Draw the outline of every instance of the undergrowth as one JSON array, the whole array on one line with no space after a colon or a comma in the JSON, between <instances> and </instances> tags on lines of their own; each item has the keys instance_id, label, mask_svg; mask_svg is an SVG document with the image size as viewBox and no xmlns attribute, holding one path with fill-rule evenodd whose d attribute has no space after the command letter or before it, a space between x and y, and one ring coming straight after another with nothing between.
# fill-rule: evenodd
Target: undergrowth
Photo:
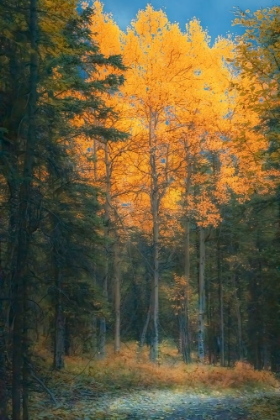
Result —
<instances>
[{"instance_id":1,"label":"undergrowth","mask_svg":"<svg viewBox=\"0 0 280 420\"><path fill-rule=\"evenodd\" d=\"M265 371L256 371L249 364L238 362L234 368L228 368L199 364L186 365L181 361L176 349L169 346L162 347L160 357L157 364L150 363L148 359L148 349L143 349L141 355L137 354L137 347L136 343L124 344L120 354L115 355L112 346L108 346L106 360L92 360L88 357L66 357L65 370L58 372L51 370L51 360L50 355L40 350L41 363L38 364L38 375L44 380L45 390L38 382L35 388L36 392L31 395L33 400L32 407L33 419L45 418L52 419L80 419L92 417L77 417L77 413L84 412L86 406L95 404L107 394L114 395L130 392L134 390L142 390L170 388L180 391L184 390L191 393L198 392L210 392L232 393L238 390L248 391L278 388L279 383L271 372ZM101 411L99 417L96 413L94 419L104 419L108 417ZM56 402L51 405L51 399ZM40 406L40 413L37 412Z\"/></svg>"},{"instance_id":2,"label":"undergrowth","mask_svg":"<svg viewBox=\"0 0 280 420\"><path fill-rule=\"evenodd\" d=\"M41 351L44 361L43 376L47 375L47 381L54 389L69 385L73 387L83 384L90 387L97 393L101 392L122 391L134 389L167 388L177 388L194 391L216 390L221 391L237 389L275 388L279 386L279 382L271 372L263 370L257 371L247 363L238 362L234 368L229 368L195 363L188 365L183 363L175 348L168 346L162 347L159 360L155 363L149 362L148 349L144 348L141 354L137 353L137 343L124 344L121 354L114 354L112 345L107 347L107 355L105 360L92 360L89 355L85 357L74 356L65 358L65 370L58 372L52 370L50 355Z\"/></svg>"},{"instance_id":3,"label":"undergrowth","mask_svg":"<svg viewBox=\"0 0 280 420\"><path fill-rule=\"evenodd\" d=\"M250 387L278 387L278 382L272 373L267 371L256 371L247 363L238 362L234 368L224 368L217 366L212 366L205 364L194 364L186 365L181 361L176 349L168 347L162 348L160 357L157 363L152 364L149 360L148 353L148 349L144 349L141 355L137 354L137 346L133 343L124 346L120 354L115 355L110 345L107 350L107 356L105 360L91 361L85 358L73 357L66 359L66 371L72 374L86 376L93 379L105 390L117 389L182 387L193 390L201 388L218 389Z\"/></svg>"}]
</instances>

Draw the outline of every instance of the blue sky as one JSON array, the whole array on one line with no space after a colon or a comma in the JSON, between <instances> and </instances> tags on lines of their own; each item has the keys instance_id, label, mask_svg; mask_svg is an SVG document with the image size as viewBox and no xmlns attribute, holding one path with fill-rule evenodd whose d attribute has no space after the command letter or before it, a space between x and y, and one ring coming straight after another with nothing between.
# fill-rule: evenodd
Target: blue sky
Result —
<instances>
[{"instance_id":1,"label":"blue sky","mask_svg":"<svg viewBox=\"0 0 280 420\"><path fill-rule=\"evenodd\" d=\"M171 22L179 22L181 28L184 29L187 22L194 17L198 18L201 21L203 28L208 28L208 31L213 40L219 35L226 36L227 32L236 33L241 33L238 27L232 27L231 22L234 17L233 13L235 5L243 10L248 9L254 11L260 8L271 7L274 5L279 5L280 2L275 0L150 0L149 3L156 9L163 9ZM136 17L138 10L146 7L147 1L143 0L101 0L104 5L104 10L113 14L115 20L124 31L132 19Z\"/></svg>"}]
</instances>

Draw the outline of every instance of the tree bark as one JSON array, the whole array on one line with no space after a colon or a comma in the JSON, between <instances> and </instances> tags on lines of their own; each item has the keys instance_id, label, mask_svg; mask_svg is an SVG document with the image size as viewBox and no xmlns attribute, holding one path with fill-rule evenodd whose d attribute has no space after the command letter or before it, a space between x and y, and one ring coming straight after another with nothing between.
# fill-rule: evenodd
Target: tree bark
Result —
<instances>
[{"instance_id":1,"label":"tree bark","mask_svg":"<svg viewBox=\"0 0 280 420\"><path fill-rule=\"evenodd\" d=\"M191 362L190 336L189 319L189 293L190 271L190 222L188 212L188 199L190 192L191 182L192 168L190 152L187 147L186 153L187 169L187 173L185 185L185 218L186 216L185 225L185 243L184 266L184 270L186 285L184 292L183 313L181 314L180 329L180 340L181 350L185 364Z\"/></svg>"},{"instance_id":2,"label":"tree bark","mask_svg":"<svg viewBox=\"0 0 280 420\"><path fill-rule=\"evenodd\" d=\"M204 320L205 314L205 240L204 229L201 225L199 228L199 308L198 331L198 356L200 361L203 362L205 359L205 318Z\"/></svg>"},{"instance_id":3,"label":"tree bark","mask_svg":"<svg viewBox=\"0 0 280 420\"><path fill-rule=\"evenodd\" d=\"M111 219L110 215L111 211L111 165L108 146L107 141L105 144L105 156L106 178L106 188L105 211L105 217L106 235L109 239L110 233L111 223ZM106 320L103 316L100 321L100 331L99 354L99 358L103 360L106 356ZM107 301L108 295L108 287L109 265L109 250L106 246L106 261L105 274L103 284L103 296Z\"/></svg>"},{"instance_id":4,"label":"tree bark","mask_svg":"<svg viewBox=\"0 0 280 420\"><path fill-rule=\"evenodd\" d=\"M159 334L158 330L159 316L159 242L158 244L159 236L159 232L158 223L156 222L154 226L154 265L153 288L152 292L153 294L153 306L151 315L152 321L153 334L151 344L151 351L150 356L152 361L156 361L158 357Z\"/></svg>"},{"instance_id":5,"label":"tree bark","mask_svg":"<svg viewBox=\"0 0 280 420\"><path fill-rule=\"evenodd\" d=\"M91 325L92 335L92 340L93 358L97 358L99 352L98 331L98 320L97 316L93 313ZM98 166L97 157L97 148L98 144L97 139L93 138L93 152L94 156L93 165L93 172L94 182L97 183L98 181L98 175L97 168L98 170L97 164ZM94 263L94 276L93 280L94 284L94 288L96 288L97 284L97 276L96 263ZM98 201L97 194L96 192L95 196L96 202Z\"/></svg>"},{"instance_id":6,"label":"tree bark","mask_svg":"<svg viewBox=\"0 0 280 420\"><path fill-rule=\"evenodd\" d=\"M233 273L232 277L233 281L234 292L235 302L236 315L237 319L238 333L238 360L242 361L243 359L243 352L242 347L243 349L242 331L242 327L241 306L240 300L239 300L237 292L237 275Z\"/></svg>"},{"instance_id":7,"label":"tree bark","mask_svg":"<svg viewBox=\"0 0 280 420\"><path fill-rule=\"evenodd\" d=\"M189 220L186 220L185 227L185 268L184 266L186 284L184 292L184 296L183 309L182 314L180 314L181 321L180 324L180 339L182 356L185 363L191 363L190 341L189 320L189 291L190 269L190 224Z\"/></svg>"},{"instance_id":8,"label":"tree bark","mask_svg":"<svg viewBox=\"0 0 280 420\"><path fill-rule=\"evenodd\" d=\"M150 304L147 314L146 319L142 332L139 343L139 354L141 354L143 348L146 340L147 332L150 321L151 311L151 306Z\"/></svg>"},{"instance_id":9,"label":"tree bark","mask_svg":"<svg viewBox=\"0 0 280 420\"><path fill-rule=\"evenodd\" d=\"M3 302L1 299L3 297L4 289L4 276L2 268L1 248L0 249L0 419L1 415L5 420L7 413L6 411L7 407L7 397L6 378L7 380L6 374L5 351L6 351L5 338L5 324L3 306ZM0 246L1 247L1 242Z\"/></svg>"},{"instance_id":10,"label":"tree bark","mask_svg":"<svg viewBox=\"0 0 280 420\"><path fill-rule=\"evenodd\" d=\"M150 109L149 122L149 136L150 158L151 180L151 190L150 195L152 212L153 230L153 274L152 295L151 326L152 332L150 352L150 360L154 362L158 359L159 333L158 329L159 319L159 191L157 167L156 156L156 144L154 130L155 121L153 121L153 114L152 109Z\"/></svg>"},{"instance_id":11,"label":"tree bark","mask_svg":"<svg viewBox=\"0 0 280 420\"><path fill-rule=\"evenodd\" d=\"M221 336L220 343L220 362L221 366L225 366L225 344L224 323L224 306L223 287L222 276L221 255L219 237L217 237L217 271L218 279L219 291L220 313L220 338Z\"/></svg>"},{"instance_id":12,"label":"tree bark","mask_svg":"<svg viewBox=\"0 0 280 420\"><path fill-rule=\"evenodd\" d=\"M93 358L97 358L98 352L98 319L96 315L94 314L92 315L91 324L91 329L92 341L91 346L93 354ZM94 278L93 276L94 289L94 291L97 285L96 270L96 264L94 264Z\"/></svg>"},{"instance_id":13,"label":"tree bark","mask_svg":"<svg viewBox=\"0 0 280 420\"><path fill-rule=\"evenodd\" d=\"M29 374L27 366L28 361L27 346L27 336L26 313L28 292L27 291L28 261L28 253L30 241L30 235L27 217L29 205L31 197L31 189L33 177L34 152L36 141L36 135L35 131L36 127L35 117L37 101L38 65L37 41L38 31L37 0L30 0L30 20L29 24L31 53L30 56L30 67L28 111L28 128L22 181L20 187L20 196L18 220L17 243L17 259L13 279L13 305L15 317L13 335L13 347L12 368L13 372L12 395L12 416L13 420L21 420L21 395L23 398L23 420L29 420L28 405L28 380ZM21 393L21 386L23 390Z\"/></svg>"},{"instance_id":14,"label":"tree bark","mask_svg":"<svg viewBox=\"0 0 280 420\"><path fill-rule=\"evenodd\" d=\"M121 304L120 281L120 266L119 251L118 238L116 238L114 245L114 287L115 297L114 295L115 301L115 344L114 349L116 354L120 352L121 344L121 334L120 330L121 324L121 307L120 309Z\"/></svg>"},{"instance_id":15,"label":"tree bark","mask_svg":"<svg viewBox=\"0 0 280 420\"><path fill-rule=\"evenodd\" d=\"M99 348L99 359L104 359L106 356L106 333L107 331L106 320L105 316L100 319L100 327ZM103 296L106 300L108 297L108 269L109 271L108 265L108 261L107 261L105 269L106 271L103 282Z\"/></svg>"},{"instance_id":16,"label":"tree bark","mask_svg":"<svg viewBox=\"0 0 280 420\"><path fill-rule=\"evenodd\" d=\"M22 357L22 346L21 348L22 340L22 313L23 313L21 304L19 301L20 299L18 291L14 290L14 306L15 304L14 313L13 340L12 343L13 347L12 366L12 420L21 420L21 379Z\"/></svg>"},{"instance_id":17,"label":"tree bark","mask_svg":"<svg viewBox=\"0 0 280 420\"><path fill-rule=\"evenodd\" d=\"M23 355L22 368L22 398L23 416L23 420L29 420L29 403L28 405L29 397L29 378L30 374L29 369L29 357L30 359L29 350L29 342L28 333L29 329L28 306L28 289L27 280L24 276L23 295L23 319L22 342L22 351Z\"/></svg>"},{"instance_id":18,"label":"tree bark","mask_svg":"<svg viewBox=\"0 0 280 420\"><path fill-rule=\"evenodd\" d=\"M61 270L57 267L55 268L56 282L56 292L57 296L55 312L55 333L54 356L54 360L53 365L54 369L60 370L64 368L65 343L65 320L63 312L61 290Z\"/></svg>"}]
</instances>

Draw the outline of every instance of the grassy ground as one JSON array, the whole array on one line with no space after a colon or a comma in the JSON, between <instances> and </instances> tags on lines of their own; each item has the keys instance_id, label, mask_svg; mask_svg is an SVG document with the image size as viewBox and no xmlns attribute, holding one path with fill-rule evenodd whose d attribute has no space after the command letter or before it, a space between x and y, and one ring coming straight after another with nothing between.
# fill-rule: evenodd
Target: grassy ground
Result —
<instances>
[{"instance_id":1,"label":"grassy ground","mask_svg":"<svg viewBox=\"0 0 280 420\"><path fill-rule=\"evenodd\" d=\"M185 365L180 359L175 348L168 346L162 346L159 360L157 364L151 364L148 359L148 352L146 348L141 355L137 354L137 347L135 343L124 345L119 355L115 355L111 346L108 347L106 360L93 361L89 357L66 357L65 371L59 372L51 371L51 360L48 354L41 351L41 356L44 360L36 375L44 381L45 389L35 379L34 384L37 391L32 394L32 419L66 419L70 420L87 419L103 419L115 417L106 417L106 410L103 401L107 394L110 398L134 391L171 389L175 391L203 394L236 395L278 389L279 383L271 372L263 371L256 371L250 366L244 363L239 363L233 368L222 368L218 366L213 366L197 364ZM259 400L259 405L264 409L255 412L255 419L261 418L265 420L265 417L257 417L268 410L269 400L264 398ZM100 403L100 409L94 417L86 416L87 406ZM274 411L278 413L279 420L278 402L273 400L277 406ZM276 420L276 417L266 417L270 420Z\"/></svg>"}]
</instances>

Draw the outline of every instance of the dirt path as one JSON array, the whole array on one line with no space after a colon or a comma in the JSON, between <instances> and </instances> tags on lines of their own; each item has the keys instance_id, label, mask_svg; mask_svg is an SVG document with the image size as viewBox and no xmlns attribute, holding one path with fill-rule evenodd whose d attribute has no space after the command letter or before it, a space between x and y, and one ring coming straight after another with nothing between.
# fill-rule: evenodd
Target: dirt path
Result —
<instances>
[{"instance_id":1,"label":"dirt path","mask_svg":"<svg viewBox=\"0 0 280 420\"><path fill-rule=\"evenodd\" d=\"M115 415L119 414L122 418L139 420L149 419L184 420L239 420L249 419L248 412L246 408L245 400L241 397L237 398L226 398L201 395L190 395L190 394L168 391L156 391L127 396L124 398L119 398L110 404L110 411Z\"/></svg>"},{"instance_id":2,"label":"dirt path","mask_svg":"<svg viewBox=\"0 0 280 420\"><path fill-rule=\"evenodd\" d=\"M97 400L91 410L87 411L88 419L116 419L120 420L124 419L129 420L188 420L255 420L260 418L252 411L252 407L257 406L260 399L273 398L278 394L265 393L243 394L236 397L217 395L191 394L186 392L170 390L151 390L149 391L135 391L121 395L123 396L105 395ZM272 419L280 420L280 411L276 417L262 417L261 420Z\"/></svg>"},{"instance_id":3,"label":"dirt path","mask_svg":"<svg viewBox=\"0 0 280 420\"><path fill-rule=\"evenodd\" d=\"M32 420L48 420L52 419L61 420L69 419L74 420L193 420L280 420L280 391L262 392L237 392L225 395L217 392L209 394L193 393L168 389L170 390L133 390L126 392L112 391L111 393L82 395L85 391L80 393L80 397L66 401L57 407L53 408L52 412L42 412L38 416L38 409Z\"/></svg>"},{"instance_id":4,"label":"dirt path","mask_svg":"<svg viewBox=\"0 0 280 420\"><path fill-rule=\"evenodd\" d=\"M170 389L168 390L132 390L128 392L95 393L84 390L79 392L75 391L75 398L68 398L57 407L52 410L52 414L44 412L38 413L32 420L68 419L75 420L280 420L280 391L260 392L242 392L235 391L231 394L224 395L218 392L209 394L195 393Z\"/></svg>"}]
</instances>

